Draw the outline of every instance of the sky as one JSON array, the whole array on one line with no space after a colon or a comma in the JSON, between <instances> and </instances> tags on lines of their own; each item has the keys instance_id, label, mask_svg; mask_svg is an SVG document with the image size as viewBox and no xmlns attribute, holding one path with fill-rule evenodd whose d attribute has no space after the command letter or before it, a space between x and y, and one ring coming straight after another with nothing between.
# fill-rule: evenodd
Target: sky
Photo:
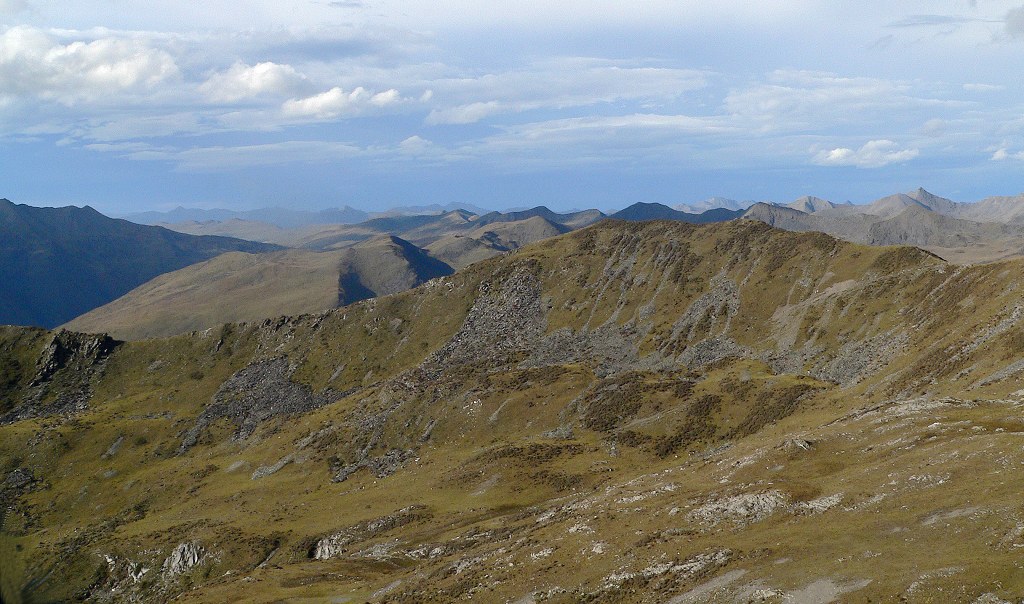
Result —
<instances>
[{"instance_id":1,"label":"sky","mask_svg":"<svg viewBox=\"0 0 1024 604\"><path fill-rule=\"evenodd\" d=\"M403 205L462 202L493 209L530 206L615 209L637 202L692 203L712 196L785 202L807 195L858 203L919 187L962 202L1024 192L1024 9L1022 0L926 1L750 0L518 0L507 5L481 0L204 0L0 0L0 197L33 205L90 205L110 215L184 207L249 209L270 206L317 209L347 205L370 211Z\"/></svg>"}]
</instances>

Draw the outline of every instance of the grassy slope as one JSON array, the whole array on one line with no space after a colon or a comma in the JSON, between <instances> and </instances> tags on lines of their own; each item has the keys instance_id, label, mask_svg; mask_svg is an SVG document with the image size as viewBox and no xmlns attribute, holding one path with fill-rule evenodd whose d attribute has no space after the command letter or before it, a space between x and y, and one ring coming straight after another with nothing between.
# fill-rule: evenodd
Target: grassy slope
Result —
<instances>
[{"instance_id":1,"label":"grassy slope","mask_svg":"<svg viewBox=\"0 0 1024 604\"><path fill-rule=\"evenodd\" d=\"M532 593L558 601L662 601L717 578L723 590L856 590L857 598L907 596L965 602L992 588L1006 596L1024 588L1013 551L1024 533L1017 493L1005 474L1020 465L1017 374L985 385L983 379L1012 364L1024 351L1015 283L1019 262L958 269L910 248L865 248L813 234L784 233L749 221L706 227L664 223L629 225L611 222L553 239L405 293L361 303L323 315L227 327L205 334L126 344L112 355L89 410L73 419L33 419L0 428L0 470L30 467L44 484L23 496L4 526L31 561L31 577L55 569L46 584L52 597L68 597L105 573L104 553L154 569L124 589L158 597L197 585L189 601L343 598L406 601L513 601ZM223 381L255 359L284 355L297 366L293 379L318 390L357 391L315 412L267 421L248 440L233 440L230 425L216 423L196 448L176 457L181 432L190 426ZM596 338L577 355L564 344L559 362L543 359L544 342L534 342L503 360L487 353L458 361L462 339L441 372L422 379L412 370L458 332L476 299L496 299L499 321L516 322L501 284L531 274L541 285L539 304L549 338L586 331ZM877 340L905 342L890 358L844 387L814 377L827 359ZM370 456L408 447L413 453L395 474L381 479L364 469L341 483L330 482L333 466L356 458L370 431L380 437ZM716 525L701 519L702 506L743 494L776 493L781 504L759 521L718 511ZM166 584L156 568L176 544L195 539L216 555ZM685 368L675 362L710 338L731 339L746 357ZM348 527L356 537L345 554L324 562L306 557L315 539ZM359 523L393 514L413 503L424 507L410 523L375 534ZM38 334L3 332L19 356L44 343ZM737 286L739 306L707 294L726 280ZM252 471L290 457L293 461L272 475L253 481ZM914 407L893 402L923 395L958 399ZM822 513L800 504L832 495L840 502ZM16 399L26 380L15 379L5 395ZM718 552L717 562L702 565L696 556ZM121 449L106 458L103 453L123 436Z\"/></svg>"},{"instance_id":2,"label":"grassy slope","mask_svg":"<svg viewBox=\"0 0 1024 604\"><path fill-rule=\"evenodd\" d=\"M338 293L338 268L341 252L321 253L297 250L262 254L230 253L157 277L114 301L74 319L64 326L68 329L85 332L107 332L121 339L140 339L203 329L226 322L253 321L273 316L324 311L336 306Z\"/></svg>"}]
</instances>

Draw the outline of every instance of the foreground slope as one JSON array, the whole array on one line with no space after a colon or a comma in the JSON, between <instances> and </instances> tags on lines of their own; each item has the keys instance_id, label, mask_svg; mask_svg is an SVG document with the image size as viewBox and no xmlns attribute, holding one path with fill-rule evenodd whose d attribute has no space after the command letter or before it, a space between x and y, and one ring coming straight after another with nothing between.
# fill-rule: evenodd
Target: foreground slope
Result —
<instances>
[{"instance_id":1,"label":"foreground slope","mask_svg":"<svg viewBox=\"0 0 1024 604\"><path fill-rule=\"evenodd\" d=\"M257 252L279 249L275 246L221 237L198 237L106 217L89 207L37 208L0 200L0 284L0 324L23 324L53 327L114 299L158 275L231 251Z\"/></svg>"},{"instance_id":2,"label":"foreground slope","mask_svg":"<svg viewBox=\"0 0 1024 604\"><path fill-rule=\"evenodd\" d=\"M5 586L9 593L27 585L39 598L160 601L186 592L189 602L290 599L391 602L679 602L893 600L960 602L1000 601L1024 590L1018 548L1024 545L1024 524L1014 474L1022 464L1024 311L1019 302L1020 262L957 268L914 248L862 247L818 234L782 232L752 220L713 225L606 222L482 262L416 289L322 314L243 324L165 340L121 343L97 336L7 328L1 334L0 461L3 477Z\"/></svg>"}]
</instances>

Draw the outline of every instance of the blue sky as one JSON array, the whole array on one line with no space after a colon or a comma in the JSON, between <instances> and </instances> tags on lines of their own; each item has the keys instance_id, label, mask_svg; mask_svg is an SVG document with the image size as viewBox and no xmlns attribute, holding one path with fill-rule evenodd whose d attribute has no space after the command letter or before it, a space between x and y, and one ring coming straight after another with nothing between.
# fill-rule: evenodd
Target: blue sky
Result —
<instances>
[{"instance_id":1,"label":"blue sky","mask_svg":"<svg viewBox=\"0 0 1024 604\"><path fill-rule=\"evenodd\" d=\"M492 208L546 204L555 209L623 207L634 202L689 203L713 196L786 202L806 194L855 203L921 187L960 201L1024 192L1024 5L1021 1L699 1L521 0L504 7L480 0L205 1L155 0L0 0L0 197L36 205L90 205L111 214L178 206L245 208L279 205L311 209L347 205L369 210L405 205L461 201Z\"/></svg>"}]
</instances>

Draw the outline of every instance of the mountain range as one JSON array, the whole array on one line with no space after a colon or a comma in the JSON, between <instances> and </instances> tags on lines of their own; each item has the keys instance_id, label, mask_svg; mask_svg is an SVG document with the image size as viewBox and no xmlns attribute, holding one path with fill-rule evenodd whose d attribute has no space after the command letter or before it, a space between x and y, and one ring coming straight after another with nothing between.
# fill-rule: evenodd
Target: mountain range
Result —
<instances>
[{"instance_id":1,"label":"mountain range","mask_svg":"<svg viewBox=\"0 0 1024 604\"><path fill-rule=\"evenodd\" d=\"M355 225L333 225L289 229L234 219L224 222L189 223L167 226L196 234L227 233L242 236L256 232L275 235L265 240L291 244L299 249L250 258L227 256L160 276L113 301L67 322L64 327L79 331L106 332L124 340L166 336L214 327L229 321L253 321L284 314L318 312L368 298L397 293L476 262L520 248L525 245L575 230L606 218L600 211L590 210L561 214L542 206L523 211L477 215L461 209L438 214L381 216ZM643 220L662 218L692 222L730 220L740 213L716 209L700 215L685 214L659 204L638 204L611 216L618 219ZM337 295L329 295L332 281Z\"/></svg>"},{"instance_id":2,"label":"mountain range","mask_svg":"<svg viewBox=\"0 0 1024 604\"><path fill-rule=\"evenodd\" d=\"M256 253L277 250L278 246L232 238L188 235L153 226L146 226L106 217L90 207L39 208L17 204L2 198L0 202L0 284L0 324L23 324L53 327L123 295L133 288L159 275L232 251Z\"/></svg>"},{"instance_id":3,"label":"mountain range","mask_svg":"<svg viewBox=\"0 0 1024 604\"><path fill-rule=\"evenodd\" d=\"M705 225L607 220L479 262L406 291L314 314L231 324L161 340L122 342L103 335L0 327L0 588L44 601L104 601L613 602L648 603L911 601L987 603L1013 601L1024 589L1019 560L1024 537L1018 481L1024 430L1024 317L1017 283L1024 259L958 267L915 247L859 245L818 233L787 232L750 219Z\"/></svg>"},{"instance_id":4,"label":"mountain range","mask_svg":"<svg viewBox=\"0 0 1024 604\"><path fill-rule=\"evenodd\" d=\"M908 194L891 195L863 205L837 204L814 197L804 197L784 206L761 203L752 206L743 216L788 230L824 232L854 242L875 245L915 245L936 253L947 259L961 263L986 262L1024 254L1024 196L990 198L974 203L955 202L919 189Z\"/></svg>"},{"instance_id":5,"label":"mountain range","mask_svg":"<svg viewBox=\"0 0 1024 604\"><path fill-rule=\"evenodd\" d=\"M233 257L184 270L191 261L208 259L226 248L151 268L144 276L161 278L151 283L137 276L110 291L101 277L73 282L58 276L57 283L74 282L77 296L89 295L90 302L69 306L62 315L9 316L10 323L66 324L69 328L88 331L106 331L127 339L162 336L211 327L227 322L322 311L369 297L396 292L429 279L537 241L567 233L605 218L601 212L590 210L559 214L543 206L527 210L478 214L462 209L430 214L391 213L356 224L312 224L291 228L235 218L224 221L189 222L166 226L195 235L229 235L297 249L292 253L248 259ZM958 263L989 261L1024 254L1024 215L1021 198L994 198L973 204L957 203L920 189L907 194L892 195L864 205L840 204L808 195L785 206L759 203L744 211L715 208L696 215L658 204L637 203L609 217L624 220L675 220L695 223L730 220L741 216L790 230L824 232L850 241L873 245L915 245ZM359 249L348 255L332 253L364 244L379 251L392 250L371 261ZM51 292L36 296L52 306L63 306L66 297ZM78 251L79 260L114 267L99 258L91 258L87 245ZM46 306L18 299L9 303L10 307L41 309ZM9 266L32 254L11 249ZM260 285L255 288L240 283L238 270ZM31 237L42 249L58 245ZM370 242L390 237L388 245L374 247ZM236 241L234 249L256 250ZM50 270L35 268L33 274L50 274ZM77 276L87 276L89 271L74 269ZM333 252L321 258L314 253ZM326 293L333 286L337 295Z\"/></svg>"}]
</instances>

